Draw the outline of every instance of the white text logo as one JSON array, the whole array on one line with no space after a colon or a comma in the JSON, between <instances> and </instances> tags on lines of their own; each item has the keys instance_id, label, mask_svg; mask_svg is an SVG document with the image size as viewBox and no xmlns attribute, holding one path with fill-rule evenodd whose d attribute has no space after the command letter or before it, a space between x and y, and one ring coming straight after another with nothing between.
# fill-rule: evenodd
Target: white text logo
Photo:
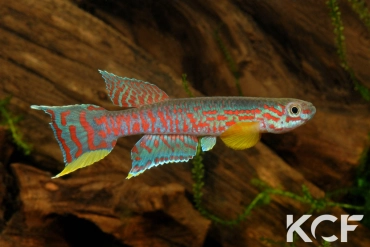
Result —
<instances>
[{"instance_id":1,"label":"white text logo","mask_svg":"<svg viewBox=\"0 0 370 247\"><path fill-rule=\"evenodd\" d=\"M294 232L302 238L305 242L313 242L301 228L301 226L305 221L311 217L311 215L304 215L297 220L297 221L293 223L293 215L287 215L287 230L288 228L287 237L287 242L293 242L293 236ZM347 235L348 231L354 231L358 225L348 225L348 221L361 221L364 215L351 215L353 216L345 215L341 215L341 242L347 242ZM338 218L332 215L325 214L327 215L322 215L316 218L312 223L311 228L311 233L316 240L316 236L315 232L316 228L320 223L324 221L328 221L335 222ZM325 241L329 242L333 242L339 239L334 235L328 237L326 236L321 236Z\"/></svg>"}]
</instances>

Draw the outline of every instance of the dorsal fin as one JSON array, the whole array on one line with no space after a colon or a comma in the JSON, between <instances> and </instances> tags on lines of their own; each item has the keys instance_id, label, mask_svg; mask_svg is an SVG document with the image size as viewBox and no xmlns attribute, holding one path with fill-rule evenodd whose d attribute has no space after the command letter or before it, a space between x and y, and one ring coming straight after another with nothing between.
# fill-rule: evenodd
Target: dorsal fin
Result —
<instances>
[{"instance_id":1,"label":"dorsal fin","mask_svg":"<svg viewBox=\"0 0 370 247\"><path fill-rule=\"evenodd\" d=\"M141 106L155 103L170 99L169 96L163 91L156 86L150 83L139 80L127 78L120 77L108 72L99 70L106 83L106 87L109 95L113 103L122 107L137 107Z\"/></svg>"}]
</instances>

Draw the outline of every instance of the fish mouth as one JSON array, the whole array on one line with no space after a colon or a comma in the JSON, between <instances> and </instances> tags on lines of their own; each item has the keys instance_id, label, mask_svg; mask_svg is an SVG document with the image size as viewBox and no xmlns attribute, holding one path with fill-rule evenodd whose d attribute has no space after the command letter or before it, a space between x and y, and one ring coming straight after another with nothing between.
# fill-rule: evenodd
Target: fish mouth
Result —
<instances>
[{"instance_id":1,"label":"fish mouth","mask_svg":"<svg viewBox=\"0 0 370 247\"><path fill-rule=\"evenodd\" d=\"M316 111L315 105L314 107L311 103L308 107L308 108L310 112L307 116L307 120L310 120L315 115Z\"/></svg>"},{"instance_id":2,"label":"fish mouth","mask_svg":"<svg viewBox=\"0 0 370 247\"><path fill-rule=\"evenodd\" d=\"M315 105L314 107L312 104L311 109L311 117L313 117L315 115L316 111Z\"/></svg>"},{"instance_id":3,"label":"fish mouth","mask_svg":"<svg viewBox=\"0 0 370 247\"><path fill-rule=\"evenodd\" d=\"M316 109L314 105L312 103L308 102L304 102L304 104L302 104L302 112L301 116L302 120L308 121L309 120L316 114Z\"/></svg>"}]
</instances>

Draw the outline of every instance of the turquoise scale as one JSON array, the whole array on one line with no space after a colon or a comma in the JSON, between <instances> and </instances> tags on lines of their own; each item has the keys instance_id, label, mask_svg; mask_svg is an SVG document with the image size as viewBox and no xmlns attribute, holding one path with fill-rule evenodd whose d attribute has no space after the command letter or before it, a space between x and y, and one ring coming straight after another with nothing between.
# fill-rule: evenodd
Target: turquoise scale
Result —
<instances>
[{"instance_id":1,"label":"turquoise scale","mask_svg":"<svg viewBox=\"0 0 370 247\"><path fill-rule=\"evenodd\" d=\"M139 140L131 151L132 164L132 168L129 173L128 178L139 175L141 173L150 168L167 163L176 162L185 162L194 157L197 151L198 139L196 136L186 135L145 135Z\"/></svg>"}]
</instances>

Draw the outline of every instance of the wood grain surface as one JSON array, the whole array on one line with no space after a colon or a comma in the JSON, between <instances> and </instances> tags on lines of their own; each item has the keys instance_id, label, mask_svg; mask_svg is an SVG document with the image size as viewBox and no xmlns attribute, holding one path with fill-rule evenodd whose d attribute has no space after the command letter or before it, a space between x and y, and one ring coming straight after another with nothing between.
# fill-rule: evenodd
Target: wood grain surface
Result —
<instances>
[{"instance_id":1,"label":"wood grain surface","mask_svg":"<svg viewBox=\"0 0 370 247\"><path fill-rule=\"evenodd\" d=\"M30 110L30 105L67 105L89 103L100 105L108 109L115 109L106 94L104 82L97 69L154 83L174 98L187 97L181 83L181 74L186 72L196 96L237 95L234 75L230 70L215 37L220 38L234 60L243 94L249 96L300 98L311 102L317 107L317 114L309 123L289 133L281 135L263 135L263 141L247 151L235 151L225 147L219 140L214 149L204 155L205 174L204 205L209 211L225 219L235 218L258 193L258 189L249 182L258 177L270 186L300 193L302 184L307 185L314 197L323 197L326 191L352 185L358 160L367 143L367 134L370 130L370 104L362 99L340 64L336 51L328 7L321 1L266 0L244 1L237 0L219 1L203 0L175 1L31 0L9 1L0 0L0 99L12 95L9 111L24 117L19 126L25 140L34 146L30 157L23 157L10 142L9 133L0 128L0 243L2 247L37 246L144 246L273 246L260 239L266 238L284 242L286 237L286 214L293 214L298 217L308 211L308 207L289 199L274 196L270 204L258 207L241 225L230 227L215 224L201 215L192 203L191 163L171 164L151 169L136 178L125 180L131 166L130 151L139 136L121 138L111 154L96 164L58 179L49 179L64 167L61 152L49 126L49 116L39 111ZM346 3L341 1L349 61L360 81L370 87L369 51L369 33ZM355 231L349 233L349 244L338 242L339 246L370 246L369 230L361 225ZM317 235L328 236L340 233L340 222L318 228ZM323 212L338 216L344 213L343 209L333 208ZM300 242L296 246L319 246L320 239L311 244ZM304 229L310 232L308 223Z\"/></svg>"}]
</instances>

